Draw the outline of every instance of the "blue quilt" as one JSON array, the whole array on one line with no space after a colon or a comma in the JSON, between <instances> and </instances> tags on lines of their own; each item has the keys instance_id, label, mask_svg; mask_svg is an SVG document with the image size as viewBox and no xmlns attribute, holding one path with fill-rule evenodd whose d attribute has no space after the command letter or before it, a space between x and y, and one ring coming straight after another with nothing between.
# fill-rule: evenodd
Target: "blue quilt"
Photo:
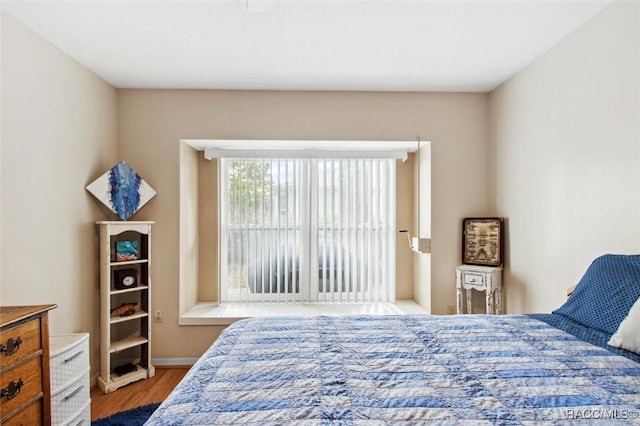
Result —
<instances>
[{"instance_id":1,"label":"blue quilt","mask_svg":"<svg viewBox=\"0 0 640 426\"><path fill-rule=\"evenodd\" d=\"M258 318L240 321L227 328L148 421L146 425L205 425L228 424L261 425L334 425L437 424L502 425L555 424L560 421L606 424L640 424L640 364L588 343L538 320L525 316L460 315L456 316L375 316Z\"/></svg>"}]
</instances>

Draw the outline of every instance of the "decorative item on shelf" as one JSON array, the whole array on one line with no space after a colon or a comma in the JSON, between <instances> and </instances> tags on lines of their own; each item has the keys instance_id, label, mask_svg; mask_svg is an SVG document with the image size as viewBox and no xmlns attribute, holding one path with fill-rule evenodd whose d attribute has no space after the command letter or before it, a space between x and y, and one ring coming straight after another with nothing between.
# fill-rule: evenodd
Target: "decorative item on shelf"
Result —
<instances>
[{"instance_id":1,"label":"decorative item on shelf","mask_svg":"<svg viewBox=\"0 0 640 426\"><path fill-rule=\"evenodd\" d=\"M123 220L127 220L140 209L152 198L156 195L156 191L137 174L126 162L122 161L108 171L86 187L87 190Z\"/></svg>"},{"instance_id":2,"label":"decorative item on shelf","mask_svg":"<svg viewBox=\"0 0 640 426\"><path fill-rule=\"evenodd\" d=\"M131 363L128 363L121 365L114 368L114 373L120 376L136 371L137 371L137 368L135 364Z\"/></svg>"},{"instance_id":3,"label":"decorative item on shelf","mask_svg":"<svg viewBox=\"0 0 640 426\"><path fill-rule=\"evenodd\" d=\"M137 285L137 269L121 269L119 270L113 270L113 278L114 288L117 290L121 290L136 287Z\"/></svg>"},{"instance_id":4,"label":"decorative item on shelf","mask_svg":"<svg viewBox=\"0 0 640 426\"><path fill-rule=\"evenodd\" d=\"M135 313L135 308L137 305L137 303L131 302L126 302L124 303L123 303L119 306L111 310L111 315L118 315L121 317L129 316Z\"/></svg>"},{"instance_id":5,"label":"decorative item on shelf","mask_svg":"<svg viewBox=\"0 0 640 426\"><path fill-rule=\"evenodd\" d=\"M502 266L503 260L503 218L499 217L491 217L487 218L463 218L463 225L462 260L464 264L487 266Z\"/></svg>"},{"instance_id":6,"label":"decorative item on shelf","mask_svg":"<svg viewBox=\"0 0 640 426\"><path fill-rule=\"evenodd\" d=\"M137 260L139 256L139 245L137 240L132 240L128 241L115 241L115 261L124 261Z\"/></svg>"}]
</instances>

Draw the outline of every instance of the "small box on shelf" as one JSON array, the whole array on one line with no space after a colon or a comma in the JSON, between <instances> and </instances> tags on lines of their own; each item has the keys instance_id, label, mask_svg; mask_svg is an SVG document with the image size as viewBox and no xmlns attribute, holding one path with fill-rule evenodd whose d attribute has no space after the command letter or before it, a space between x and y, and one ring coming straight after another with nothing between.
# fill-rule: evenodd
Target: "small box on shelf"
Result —
<instances>
[{"instance_id":1,"label":"small box on shelf","mask_svg":"<svg viewBox=\"0 0 640 426\"><path fill-rule=\"evenodd\" d=\"M139 242L136 240L126 240L122 241L115 241L115 262L125 261L136 260L139 258Z\"/></svg>"}]
</instances>

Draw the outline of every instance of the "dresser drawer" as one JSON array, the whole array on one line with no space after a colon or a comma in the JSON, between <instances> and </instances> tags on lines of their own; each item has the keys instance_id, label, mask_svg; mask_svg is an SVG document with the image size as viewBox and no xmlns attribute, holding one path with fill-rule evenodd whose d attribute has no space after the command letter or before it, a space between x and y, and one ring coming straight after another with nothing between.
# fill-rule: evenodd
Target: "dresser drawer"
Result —
<instances>
[{"instance_id":1,"label":"dresser drawer","mask_svg":"<svg viewBox=\"0 0 640 426\"><path fill-rule=\"evenodd\" d=\"M463 274L463 282L465 286L469 286L473 287L482 288L485 286L485 276L481 274L469 273L467 272Z\"/></svg>"},{"instance_id":2,"label":"dresser drawer","mask_svg":"<svg viewBox=\"0 0 640 426\"><path fill-rule=\"evenodd\" d=\"M4 330L0 334L0 343L3 349L0 353L0 368L4 368L13 364L27 357L42 348L40 329L40 321L38 317L23 324Z\"/></svg>"},{"instance_id":3,"label":"dresser drawer","mask_svg":"<svg viewBox=\"0 0 640 426\"><path fill-rule=\"evenodd\" d=\"M0 408L0 418L18 408L32 399L42 395L43 391L43 386L41 366L42 359L40 355L12 368L4 370L0 378L0 387L4 390L9 390L14 396L10 399L6 396L1 399Z\"/></svg>"},{"instance_id":4,"label":"dresser drawer","mask_svg":"<svg viewBox=\"0 0 640 426\"><path fill-rule=\"evenodd\" d=\"M77 334L75 335L69 335L51 336L50 366L51 386L52 393L56 393L59 389L67 386L78 379L89 365L89 334Z\"/></svg>"},{"instance_id":5,"label":"dresser drawer","mask_svg":"<svg viewBox=\"0 0 640 426\"><path fill-rule=\"evenodd\" d=\"M56 425L65 424L69 421L74 418L90 399L89 378L89 369L87 368L79 379L58 392L52 395L51 402L52 424Z\"/></svg>"},{"instance_id":6,"label":"dresser drawer","mask_svg":"<svg viewBox=\"0 0 640 426\"><path fill-rule=\"evenodd\" d=\"M42 403L43 405L42 397L32 403L21 411L7 420L1 423L4 426L24 426L39 425L43 423L42 414L43 410Z\"/></svg>"}]
</instances>

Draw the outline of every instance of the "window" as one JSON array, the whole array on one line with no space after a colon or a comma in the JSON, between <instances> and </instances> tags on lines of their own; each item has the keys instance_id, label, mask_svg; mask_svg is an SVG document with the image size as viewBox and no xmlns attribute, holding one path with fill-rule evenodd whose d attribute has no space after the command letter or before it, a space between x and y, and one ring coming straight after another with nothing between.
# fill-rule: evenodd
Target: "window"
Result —
<instances>
[{"instance_id":1,"label":"window","mask_svg":"<svg viewBox=\"0 0 640 426\"><path fill-rule=\"evenodd\" d=\"M221 276L221 301L358 302L393 301L395 296L395 159L273 159L269 158L249 159L222 158L220 170Z\"/></svg>"}]
</instances>

